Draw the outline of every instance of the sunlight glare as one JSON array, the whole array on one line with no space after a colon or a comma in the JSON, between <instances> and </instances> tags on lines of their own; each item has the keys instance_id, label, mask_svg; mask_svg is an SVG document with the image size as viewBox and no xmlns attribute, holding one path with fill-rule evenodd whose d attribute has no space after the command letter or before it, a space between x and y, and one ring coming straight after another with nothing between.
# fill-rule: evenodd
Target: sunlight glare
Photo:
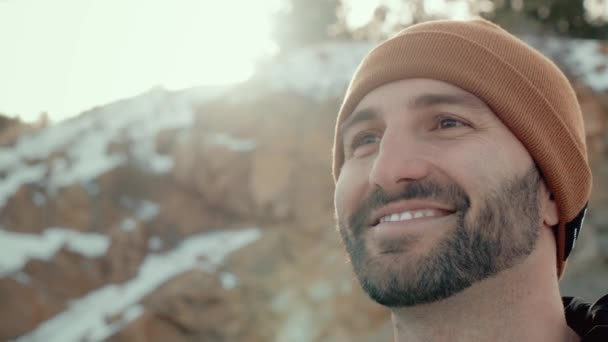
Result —
<instances>
[{"instance_id":1,"label":"sunlight glare","mask_svg":"<svg viewBox=\"0 0 608 342\"><path fill-rule=\"evenodd\" d=\"M0 58L0 112L11 115L19 115L26 121L35 120L41 111L48 111L52 120L59 120L95 106L119 99L134 96L158 85L170 90L180 89L200 85L224 84L242 81L251 76L256 60L276 53L277 47L271 39L272 15L283 4L281 0L257 2L244 0L201 1L193 0L172 0L155 1L133 0L59 0L55 1L35 0L6 0L0 3L0 40L3 53Z\"/></svg>"}]
</instances>

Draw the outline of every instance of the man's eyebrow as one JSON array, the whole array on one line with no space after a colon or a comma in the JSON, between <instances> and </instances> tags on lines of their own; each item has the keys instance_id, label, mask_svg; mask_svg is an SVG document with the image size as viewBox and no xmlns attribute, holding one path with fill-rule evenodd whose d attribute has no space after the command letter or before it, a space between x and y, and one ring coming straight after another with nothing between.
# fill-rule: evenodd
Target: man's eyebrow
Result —
<instances>
[{"instance_id":1,"label":"man's eyebrow","mask_svg":"<svg viewBox=\"0 0 608 342\"><path fill-rule=\"evenodd\" d=\"M338 131L339 135L343 135L346 130L351 127L357 123L364 121L370 121L378 119L379 115L377 111L373 108L365 108L355 112L351 115L339 126Z\"/></svg>"},{"instance_id":2,"label":"man's eyebrow","mask_svg":"<svg viewBox=\"0 0 608 342\"><path fill-rule=\"evenodd\" d=\"M416 97L408 101L408 108L417 110L439 105L458 105L478 110L483 110L488 108L484 102L473 95L467 94L453 94L431 93L427 93ZM357 123L364 121L371 121L379 118L379 114L376 109L371 107L358 110L351 115L338 127L338 134L343 135L346 130Z\"/></svg>"},{"instance_id":3,"label":"man's eyebrow","mask_svg":"<svg viewBox=\"0 0 608 342\"><path fill-rule=\"evenodd\" d=\"M429 93L418 96L410 101L409 100L408 107L414 109L421 109L438 105L458 105L479 110L488 108L483 101L473 95L467 94L451 94Z\"/></svg>"}]
</instances>

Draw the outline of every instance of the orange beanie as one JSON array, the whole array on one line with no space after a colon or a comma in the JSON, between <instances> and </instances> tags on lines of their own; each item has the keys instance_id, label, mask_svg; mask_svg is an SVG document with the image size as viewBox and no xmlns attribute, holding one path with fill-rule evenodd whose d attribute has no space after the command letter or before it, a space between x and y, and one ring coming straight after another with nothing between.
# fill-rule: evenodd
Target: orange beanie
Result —
<instances>
[{"instance_id":1,"label":"orange beanie","mask_svg":"<svg viewBox=\"0 0 608 342\"><path fill-rule=\"evenodd\" d=\"M352 112L362 98L372 90L384 84L408 78L428 78L443 81L457 86L475 95L484 101L524 145L539 167L556 201L559 212L559 223L556 228L557 246L557 271L561 278L566 260L580 231L591 189L592 178L587 156L582 114L574 91L566 77L553 62L517 38L493 23L485 20L462 21L440 20L410 26L373 49L363 60L357 69L347 91L337 119L334 143L333 175L335 181L339 176L344 159L342 148L337 144L341 139L337 128Z\"/></svg>"}]
</instances>

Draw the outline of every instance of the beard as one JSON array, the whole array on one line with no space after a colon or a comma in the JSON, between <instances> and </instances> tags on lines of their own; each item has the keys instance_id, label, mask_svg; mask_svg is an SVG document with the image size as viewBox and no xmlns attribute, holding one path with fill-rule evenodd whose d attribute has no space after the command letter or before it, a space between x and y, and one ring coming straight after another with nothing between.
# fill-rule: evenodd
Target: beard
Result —
<instances>
[{"instance_id":1,"label":"beard","mask_svg":"<svg viewBox=\"0 0 608 342\"><path fill-rule=\"evenodd\" d=\"M497 189L488 192L475 216L470 209L470 200L465 191L456 184L443 186L430 180L423 180L410 183L397 195L388 195L378 187L346 222L338 221L340 233L354 271L364 291L376 302L387 307L406 307L435 302L457 294L477 282L493 276L522 262L533 251L540 232L540 219L538 197L540 174L534 165L526 174L504 182ZM429 199L452 205L456 222L433 247L417 258L406 255L416 246L419 239L414 236L406 236L390 241L377 242L382 255L374 255L367 244L366 233L369 229L369 217L374 210L391 202L410 199Z\"/></svg>"}]
</instances>

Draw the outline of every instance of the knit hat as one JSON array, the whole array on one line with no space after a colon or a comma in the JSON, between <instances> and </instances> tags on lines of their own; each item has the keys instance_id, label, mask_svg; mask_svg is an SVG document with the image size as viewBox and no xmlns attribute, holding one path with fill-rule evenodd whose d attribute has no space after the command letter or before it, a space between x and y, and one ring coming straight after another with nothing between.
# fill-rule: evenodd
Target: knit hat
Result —
<instances>
[{"instance_id":1,"label":"knit hat","mask_svg":"<svg viewBox=\"0 0 608 342\"><path fill-rule=\"evenodd\" d=\"M554 63L540 53L498 26L486 20L460 21L440 20L422 23L408 27L375 48L365 57L357 69L348 88L337 119L333 152L333 170L334 182L338 179L344 158L338 127L351 113L365 95L381 85L408 78L427 78L447 82L468 91L484 101L524 145L541 170L544 178L557 204L560 220L556 227L557 255L557 270L560 278L563 273L566 260L580 231L591 189L592 178L587 156L582 114L574 91L566 77Z\"/></svg>"}]
</instances>

